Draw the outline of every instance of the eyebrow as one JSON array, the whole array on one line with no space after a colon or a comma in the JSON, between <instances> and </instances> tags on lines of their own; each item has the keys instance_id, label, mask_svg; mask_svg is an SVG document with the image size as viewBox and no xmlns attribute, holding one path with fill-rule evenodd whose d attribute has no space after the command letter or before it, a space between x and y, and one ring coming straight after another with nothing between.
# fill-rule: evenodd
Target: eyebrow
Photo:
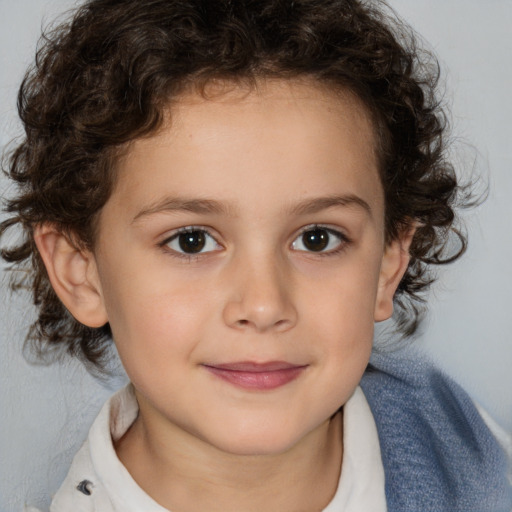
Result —
<instances>
[{"instance_id":1,"label":"eyebrow","mask_svg":"<svg viewBox=\"0 0 512 512\"><path fill-rule=\"evenodd\" d=\"M137 213L132 220L132 224L144 217L154 214L161 213L171 213L177 211L185 211L198 214L207 215L215 214L218 215L234 215L235 208L231 204L209 199L199 199L170 197L164 199L146 207ZM350 194L347 195L322 197L310 199L300 202L289 209L291 214L300 215L305 215L317 213L326 209L339 206L346 207L355 206L360 208L365 211L368 215L372 216L372 210L368 203L358 196Z\"/></svg>"},{"instance_id":2,"label":"eyebrow","mask_svg":"<svg viewBox=\"0 0 512 512\"><path fill-rule=\"evenodd\" d=\"M294 206L291 210L292 213L299 215L313 214L329 208L338 206L347 207L355 206L362 209L370 216L372 216L372 211L370 205L360 197L352 194L341 195L322 197L304 201Z\"/></svg>"},{"instance_id":3,"label":"eyebrow","mask_svg":"<svg viewBox=\"0 0 512 512\"><path fill-rule=\"evenodd\" d=\"M139 211L133 218L132 223L136 222L141 218L154 214L167 212L171 213L175 211L185 211L200 214L226 214L231 215L233 210L231 206L215 200L205 199L198 199L176 198L166 198Z\"/></svg>"}]
</instances>

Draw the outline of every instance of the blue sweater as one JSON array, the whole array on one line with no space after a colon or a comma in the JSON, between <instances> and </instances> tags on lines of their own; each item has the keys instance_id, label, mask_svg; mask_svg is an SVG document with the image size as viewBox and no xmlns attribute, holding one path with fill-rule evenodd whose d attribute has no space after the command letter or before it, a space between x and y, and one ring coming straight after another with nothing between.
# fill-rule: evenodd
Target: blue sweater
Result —
<instances>
[{"instance_id":1,"label":"blue sweater","mask_svg":"<svg viewBox=\"0 0 512 512\"><path fill-rule=\"evenodd\" d=\"M374 356L361 384L376 421L386 479L386 497L389 512L510 512L512 508L512 488L507 478L508 463L506 455L485 424L468 395L454 382L421 358L408 359L382 356Z\"/></svg>"}]
</instances>

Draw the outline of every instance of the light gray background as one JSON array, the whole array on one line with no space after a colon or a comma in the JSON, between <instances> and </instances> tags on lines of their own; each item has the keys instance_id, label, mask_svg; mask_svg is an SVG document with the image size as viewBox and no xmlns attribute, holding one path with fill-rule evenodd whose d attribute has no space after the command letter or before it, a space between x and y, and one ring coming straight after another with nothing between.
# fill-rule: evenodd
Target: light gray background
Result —
<instances>
[{"instance_id":1,"label":"light gray background","mask_svg":"<svg viewBox=\"0 0 512 512\"><path fill-rule=\"evenodd\" d=\"M512 348L510 322L512 315L512 202L512 102L510 94L512 87L512 0L392 0L391 5L422 34L439 56L448 88L447 100L453 104L453 122L456 134L476 146L480 154L479 167L490 174L490 196L486 203L466 218L470 234L470 249L464 260L442 272L441 281L431 295L431 313L422 335L416 342L430 352L436 361L462 384L476 401L480 402L508 432L512 432ZM44 507L48 502L48 494L55 491L63 477L70 460L100 405L113 390L121 384L122 379L102 384L95 381L76 363L45 367L29 366L21 355L24 334L33 315L27 297L13 297L8 294L5 276L0 288L0 444L0 512L20 511L24 501ZM0 0L0 147L20 132L14 108L16 92L26 66L32 61L35 46L41 27L75 3L70 0ZM0 178L0 195L8 194L8 188L4 178Z\"/></svg>"}]
</instances>

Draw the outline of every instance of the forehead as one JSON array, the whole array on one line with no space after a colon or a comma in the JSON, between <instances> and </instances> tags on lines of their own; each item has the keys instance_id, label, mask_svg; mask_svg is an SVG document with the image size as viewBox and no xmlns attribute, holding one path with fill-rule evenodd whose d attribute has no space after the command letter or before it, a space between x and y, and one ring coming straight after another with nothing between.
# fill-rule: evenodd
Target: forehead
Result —
<instances>
[{"instance_id":1,"label":"forehead","mask_svg":"<svg viewBox=\"0 0 512 512\"><path fill-rule=\"evenodd\" d=\"M334 91L312 81L265 80L250 87L226 82L215 82L208 85L201 94L190 92L182 95L167 106L164 123L156 134L132 142L119 162L114 196L122 193L125 206L138 203L156 201L165 188L168 195L195 198L213 198L233 203L250 204L255 193L265 198L267 208L272 197L277 203L298 202L309 195L328 196L331 186L349 194L364 195L365 202L380 202L382 194L379 177L373 125L367 110L359 99L348 91Z\"/></svg>"},{"instance_id":2,"label":"forehead","mask_svg":"<svg viewBox=\"0 0 512 512\"><path fill-rule=\"evenodd\" d=\"M164 112L166 121L163 126L164 138L166 131L173 130L176 137L183 135L184 122L191 128L205 127L207 122L216 122L215 131L222 134L222 126L229 127L235 124L244 129L242 133L250 131L252 125L256 131L264 128L269 133L274 133L285 127L289 129L285 132L295 136L299 141L301 136L311 139L308 123L315 122L315 129L321 129L319 135L314 142L317 143L324 137L326 146L331 140L333 128L341 131L337 135L346 135L346 128L350 124L350 130L366 140L364 146L368 159L375 159L375 166L378 160L375 128L371 119L371 114L360 98L347 89L332 87L313 79L304 78L287 80L279 79L262 79L247 83L236 83L224 80L215 80L208 82L198 91L194 89L180 96L168 105Z\"/></svg>"}]
</instances>

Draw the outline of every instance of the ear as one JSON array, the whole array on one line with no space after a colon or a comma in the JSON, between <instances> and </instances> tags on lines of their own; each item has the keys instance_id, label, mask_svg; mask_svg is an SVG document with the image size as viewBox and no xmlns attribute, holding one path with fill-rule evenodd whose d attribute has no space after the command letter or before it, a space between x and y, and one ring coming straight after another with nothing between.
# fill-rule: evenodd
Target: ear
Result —
<instances>
[{"instance_id":1,"label":"ear","mask_svg":"<svg viewBox=\"0 0 512 512\"><path fill-rule=\"evenodd\" d=\"M381 265L377 295L375 307L374 318L376 322L387 320L392 316L393 310L393 298L400 282L407 269L410 259L409 250L416 228L413 227L403 232L399 237L388 244L385 249Z\"/></svg>"},{"instance_id":2,"label":"ear","mask_svg":"<svg viewBox=\"0 0 512 512\"><path fill-rule=\"evenodd\" d=\"M44 263L52 286L60 300L77 321L90 327L100 327L107 323L108 319L105 311L98 272L94 255L89 251L77 248L75 244L64 234L53 226L45 223L35 228L34 239L39 252Z\"/></svg>"}]
</instances>

